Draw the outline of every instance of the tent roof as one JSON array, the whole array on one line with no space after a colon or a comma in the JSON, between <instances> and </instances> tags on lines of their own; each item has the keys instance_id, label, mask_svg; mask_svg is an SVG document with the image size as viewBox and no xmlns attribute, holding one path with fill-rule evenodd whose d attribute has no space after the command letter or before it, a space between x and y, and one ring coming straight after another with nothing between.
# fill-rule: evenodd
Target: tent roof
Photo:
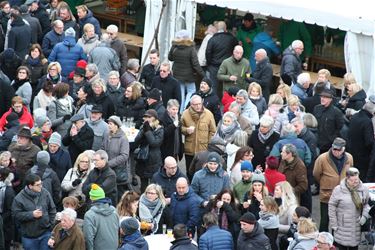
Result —
<instances>
[{"instance_id":1,"label":"tent roof","mask_svg":"<svg viewBox=\"0 0 375 250\"><path fill-rule=\"evenodd\" d=\"M300 22L304 21L310 24L316 24L333 28L339 28L346 31L351 31L355 33L360 33L371 36L374 34L375 18L375 13L366 0L344 1L316 0L312 1L306 0L225 0L192 0L198 3L205 3L209 5L215 5L228 8L241 10L273 17L286 19L288 20L293 19Z\"/></svg>"}]
</instances>

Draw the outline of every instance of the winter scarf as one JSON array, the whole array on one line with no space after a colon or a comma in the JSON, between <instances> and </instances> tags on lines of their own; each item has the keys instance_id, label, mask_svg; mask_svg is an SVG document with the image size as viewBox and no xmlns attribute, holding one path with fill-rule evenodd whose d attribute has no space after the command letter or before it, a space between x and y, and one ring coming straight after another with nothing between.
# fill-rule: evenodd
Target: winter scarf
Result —
<instances>
[{"instance_id":1,"label":"winter scarf","mask_svg":"<svg viewBox=\"0 0 375 250\"><path fill-rule=\"evenodd\" d=\"M270 137L274 132L272 127L270 130L271 131L269 131L265 134L264 134L259 131L258 134L258 138L263 145Z\"/></svg>"},{"instance_id":2,"label":"winter scarf","mask_svg":"<svg viewBox=\"0 0 375 250\"><path fill-rule=\"evenodd\" d=\"M148 222L152 222L154 225L153 232L157 231L158 227L158 222L156 221L156 217L158 217L162 213L164 206L160 199L159 198L154 201L150 201L146 198L144 194L142 194L140 198L139 207L139 214L141 218L141 220Z\"/></svg>"},{"instance_id":3,"label":"winter scarf","mask_svg":"<svg viewBox=\"0 0 375 250\"><path fill-rule=\"evenodd\" d=\"M26 79L20 80L16 78L12 83L11 85L16 93L18 89L25 83L29 81L29 79Z\"/></svg>"},{"instance_id":4,"label":"winter scarf","mask_svg":"<svg viewBox=\"0 0 375 250\"><path fill-rule=\"evenodd\" d=\"M55 99L53 96L47 96L43 90L40 90L38 94L37 93L38 102L39 100L40 107L46 109L51 102Z\"/></svg>"},{"instance_id":5,"label":"winter scarf","mask_svg":"<svg viewBox=\"0 0 375 250\"><path fill-rule=\"evenodd\" d=\"M359 195L357 191L358 190L358 186L354 187L349 187L349 184L348 186L347 181L345 181L345 185L349 191L351 195L352 200L356 207L359 211L362 211L363 207L362 201L360 196Z\"/></svg>"}]
</instances>

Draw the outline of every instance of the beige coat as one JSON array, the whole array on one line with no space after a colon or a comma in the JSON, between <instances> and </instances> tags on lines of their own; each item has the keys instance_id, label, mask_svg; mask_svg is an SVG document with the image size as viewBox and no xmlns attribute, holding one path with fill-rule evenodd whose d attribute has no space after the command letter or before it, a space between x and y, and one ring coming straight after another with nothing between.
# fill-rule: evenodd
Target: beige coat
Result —
<instances>
[{"instance_id":1,"label":"beige coat","mask_svg":"<svg viewBox=\"0 0 375 250\"><path fill-rule=\"evenodd\" d=\"M208 109L204 108L202 113L198 113L193 110L192 107L190 107L184 111L182 115L181 122L182 124L181 131L185 136L185 144L184 148L185 150L185 154L189 155L193 155L198 152L207 150L208 143L216 131L216 126L214 118L212 113ZM187 128L194 125L195 129L192 134L187 134Z\"/></svg>"},{"instance_id":2,"label":"beige coat","mask_svg":"<svg viewBox=\"0 0 375 250\"><path fill-rule=\"evenodd\" d=\"M324 203L328 203L333 190L339 184L341 180L345 178L346 170L353 166L353 158L351 154L345 152L346 160L340 175L338 173L336 166L329 156L329 152L327 152L322 154L316 159L313 172L314 179L320 184L320 202Z\"/></svg>"}]
</instances>

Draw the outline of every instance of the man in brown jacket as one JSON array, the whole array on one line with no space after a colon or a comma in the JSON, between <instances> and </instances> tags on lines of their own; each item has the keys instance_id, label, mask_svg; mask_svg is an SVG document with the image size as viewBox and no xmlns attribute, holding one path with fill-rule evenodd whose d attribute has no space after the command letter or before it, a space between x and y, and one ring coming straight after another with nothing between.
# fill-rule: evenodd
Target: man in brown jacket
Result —
<instances>
[{"instance_id":1,"label":"man in brown jacket","mask_svg":"<svg viewBox=\"0 0 375 250\"><path fill-rule=\"evenodd\" d=\"M294 189L294 192L297 198L300 199L300 195L306 191L308 186L307 177L307 170L305 165L301 159L298 156L297 147L292 144L285 144L282 148L281 152L281 156L282 160L281 160L279 168L279 172L284 174L286 177L286 179Z\"/></svg>"},{"instance_id":2,"label":"man in brown jacket","mask_svg":"<svg viewBox=\"0 0 375 250\"><path fill-rule=\"evenodd\" d=\"M328 215L328 203L331 196L334 188L339 185L341 180L345 178L346 170L353 166L353 159L351 154L345 152L346 141L344 139L337 137L334 141L331 148L328 152L322 154L316 159L313 171L313 175L316 180L320 185L320 215L321 217L319 231L328 231L329 218Z\"/></svg>"},{"instance_id":3,"label":"man in brown jacket","mask_svg":"<svg viewBox=\"0 0 375 250\"><path fill-rule=\"evenodd\" d=\"M203 101L201 97L197 95L193 95L190 101L190 107L183 112L181 120L182 126L181 131L185 136L185 142L184 149L187 169L189 167L195 154L195 153L206 150L211 137L215 134L216 130L216 126L213 114L207 109L203 107Z\"/></svg>"},{"instance_id":4,"label":"man in brown jacket","mask_svg":"<svg viewBox=\"0 0 375 250\"><path fill-rule=\"evenodd\" d=\"M66 208L60 213L62 214L61 221L55 227L48 242L48 246L54 249L59 250L59 249L64 250L68 249L75 250L85 250L85 240L82 232L75 222L76 222L77 213L72 208Z\"/></svg>"}]
</instances>

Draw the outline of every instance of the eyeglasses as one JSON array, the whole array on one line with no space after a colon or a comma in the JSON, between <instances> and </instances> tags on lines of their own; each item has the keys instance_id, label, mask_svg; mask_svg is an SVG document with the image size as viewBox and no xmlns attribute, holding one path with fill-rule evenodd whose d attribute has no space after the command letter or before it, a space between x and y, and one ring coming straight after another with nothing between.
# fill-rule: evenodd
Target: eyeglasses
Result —
<instances>
[{"instance_id":1,"label":"eyeglasses","mask_svg":"<svg viewBox=\"0 0 375 250\"><path fill-rule=\"evenodd\" d=\"M49 71L57 71L57 68L50 68Z\"/></svg>"},{"instance_id":2,"label":"eyeglasses","mask_svg":"<svg viewBox=\"0 0 375 250\"><path fill-rule=\"evenodd\" d=\"M160 70L160 72L164 73L168 73L170 71L166 70Z\"/></svg>"},{"instance_id":3,"label":"eyeglasses","mask_svg":"<svg viewBox=\"0 0 375 250\"><path fill-rule=\"evenodd\" d=\"M20 109L24 106L20 105L13 105L13 108L18 109Z\"/></svg>"},{"instance_id":4,"label":"eyeglasses","mask_svg":"<svg viewBox=\"0 0 375 250\"><path fill-rule=\"evenodd\" d=\"M90 162L88 161L82 161L81 159L80 163L84 163L88 164Z\"/></svg>"},{"instance_id":5,"label":"eyeglasses","mask_svg":"<svg viewBox=\"0 0 375 250\"><path fill-rule=\"evenodd\" d=\"M155 192L146 192L146 194L151 195L157 195L157 193Z\"/></svg>"}]
</instances>

